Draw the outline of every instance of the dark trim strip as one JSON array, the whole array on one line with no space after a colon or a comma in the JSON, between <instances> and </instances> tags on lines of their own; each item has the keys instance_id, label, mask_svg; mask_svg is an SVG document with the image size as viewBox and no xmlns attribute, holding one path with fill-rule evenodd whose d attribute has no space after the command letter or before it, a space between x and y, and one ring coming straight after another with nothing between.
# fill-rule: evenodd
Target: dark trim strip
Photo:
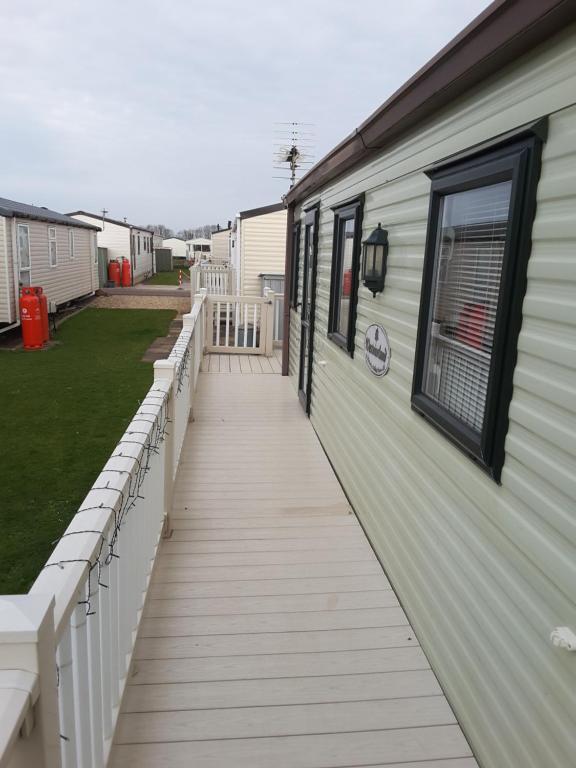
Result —
<instances>
[{"instance_id":1,"label":"dark trim strip","mask_svg":"<svg viewBox=\"0 0 576 768\"><path fill-rule=\"evenodd\" d=\"M366 162L416 125L509 64L576 21L576 3L572 0L496 0L353 132L312 168L286 196L286 201L291 204L301 200L352 168Z\"/></svg>"},{"instance_id":2,"label":"dark trim strip","mask_svg":"<svg viewBox=\"0 0 576 768\"><path fill-rule=\"evenodd\" d=\"M294 206L289 206L287 210L287 226L285 268L285 278L283 320L282 363L282 376L289 375L290 328L291 294L293 246Z\"/></svg>"},{"instance_id":3,"label":"dark trim strip","mask_svg":"<svg viewBox=\"0 0 576 768\"><path fill-rule=\"evenodd\" d=\"M134 229L154 235L154 231L145 227L130 224L126 222L113 219L96 214L91 213L83 210L78 210L65 214L68 216L73 217L77 215L81 215L89 217L99 221L102 221L131 229Z\"/></svg>"},{"instance_id":4,"label":"dark trim strip","mask_svg":"<svg viewBox=\"0 0 576 768\"><path fill-rule=\"evenodd\" d=\"M286 206L281 202L270 205L244 211L239 212L239 216L241 220L243 220L254 217L271 213L277 212L283 210Z\"/></svg>"}]
</instances>

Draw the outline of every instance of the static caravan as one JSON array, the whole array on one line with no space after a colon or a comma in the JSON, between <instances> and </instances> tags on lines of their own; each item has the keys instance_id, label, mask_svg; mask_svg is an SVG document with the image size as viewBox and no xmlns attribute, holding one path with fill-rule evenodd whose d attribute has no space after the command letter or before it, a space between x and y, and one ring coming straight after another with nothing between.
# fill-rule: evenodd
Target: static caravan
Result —
<instances>
[{"instance_id":1,"label":"static caravan","mask_svg":"<svg viewBox=\"0 0 576 768\"><path fill-rule=\"evenodd\" d=\"M197 264L203 260L209 260L211 255L211 239L207 238L196 238L185 241L186 249L186 258L190 260L194 259L195 263Z\"/></svg>"},{"instance_id":2,"label":"static caravan","mask_svg":"<svg viewBox=\"0 0 576 768\"><path fill-rule=\"evenodd\" d=\"M186 258L187 254L187 250L186 243L182 238L174 237L170 237L172 238L167 238L162 241L162 248L171 248L173 257L180 258Z\"/></svg>"},{"instance_id":3,"label":"static caravan","mask_svg":"<svg viewBox=\"0 0 576 768\"><path fill-rule=\"evenodd\" d=\"M237 276L239 295L260 296L262 292L262 274L283 275L286 252L286 231L287 213L283 204L279 203L237 213L235 224L235 229L233 233L232 260Z\"/></svg>"},{"instance_id":4,"label":"static caravan","mask_svg":"<svg viewBox=\"0 0 576 768\"><path fill-rule=\"evenodd\" d=\"M99 226L101 230L98 234L98 246L107 249L108 260L115 259L121 261L124 257L131 262L132 283L136 284L152 276L154 271L153 250L153 242L154 232L148 229L117 220L79 210L68 215L75 219Z\"/></svg>"},{"instance_id":5,"label":"static caravan","mask_svg":"<svg viewBox=\"0 0 576 768\"><path fill-rule=\"evenodd\" d=\"M284 366L328 456L399 597L482 768L571 768L576 760L576 4L557 0L498 0L295 185L289 193Z\"/></svg>"},{"instance_id":6,"label":"static caravan","mask_svg":"<svg viewBox=\"0 0 576 768\"><path fill-rule=\"evenodd\" d=\"M0 329L19 324L18 300L20 286L34 285L42 287L49 301L57 307L70 301L93 293L98 287L98 267L96 243L97 227L43 207L39 207L0 198Z\"/></svg>"}]
</instances>

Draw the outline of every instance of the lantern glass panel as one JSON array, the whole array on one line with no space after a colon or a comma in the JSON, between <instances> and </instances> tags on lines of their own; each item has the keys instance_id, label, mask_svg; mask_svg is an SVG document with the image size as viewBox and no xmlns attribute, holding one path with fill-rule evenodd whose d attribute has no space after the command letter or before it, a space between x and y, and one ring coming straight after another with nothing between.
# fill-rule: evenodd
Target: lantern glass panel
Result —
<instances>
[{"instance_id":1,"label":"lantern glass panel","mask_svg":"<svg viewBox=\"0 0 576 768\"><path fill-rule=\"evenodd\" d=\"M374 247L374 277L380 279L382 275L383 271L383 261L384 247L380 245Z\"/></svg>"},{"instance_id":2,"label":"lantern glass panel","mask_svg":"<svg viewBox=\"0 0 576 768\"><path fill-rule=\"evenodd\" d=\"M370 279L374 277L374 256L375 246L370 244L366 244L365 247L364 270L364 279Z\"/></svg>"}]
</instances>

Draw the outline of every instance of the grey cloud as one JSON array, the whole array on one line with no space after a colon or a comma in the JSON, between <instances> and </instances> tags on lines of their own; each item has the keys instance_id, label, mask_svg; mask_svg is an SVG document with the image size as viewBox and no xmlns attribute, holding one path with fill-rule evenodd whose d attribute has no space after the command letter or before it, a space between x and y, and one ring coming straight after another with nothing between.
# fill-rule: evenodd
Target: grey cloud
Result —
<instances>
[{"instance_id":1,"label":"grey cloud","mask_svg":"<svg viewBox=\"0 0 576 768\"><path fill-rule=\"evenodd\" d=\"M112 215L140 222L162 221L175 228L211 221L225 221L238 210L279 200L287 184L272 177L273 122L296 119L316 124L316 158L323 156L488 4L483 0L359 0L293 0L289 3L249 1L116 0L90 4L68 0L27 0L0 7L0 77L2 84L0 138L4 150L0 184L2 195L59 209L108 209Z\"/></svg>"}]
</instances>

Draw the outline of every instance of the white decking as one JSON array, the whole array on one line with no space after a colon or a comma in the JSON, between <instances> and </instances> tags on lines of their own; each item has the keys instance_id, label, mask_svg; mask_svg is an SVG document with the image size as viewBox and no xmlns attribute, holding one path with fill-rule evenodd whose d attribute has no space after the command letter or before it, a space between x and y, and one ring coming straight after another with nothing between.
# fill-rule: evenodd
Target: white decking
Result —
<instances>
[{"instance_id":1,"label":"white decking","mask_svg":"<svg viewBox=\"0 0 576 768\"><path fill-rule=\"evenodd\" d=\"M111 763L115 768L190 768L318 768L364 766L415 768L472 768L476 765L467 743L382 570L341 489L288 380L278 375L245 376L231 373L231 359L215 356L206 361L184 447L175 492L171 538L162 544L137 642L133 672L121 712ZM215 375L215 357L222 375Z\"/></svg>"},{"instance_id":2,"label":"white decking","mask_svg":"<svg viewBox=\"0 0 576 768\"><path fill-rule=\"evenodd\" d=\"M281 373L281 353L279 349L275 349L275 354L271 357L260 355L209 354L204 357L201 368L202 372L207 373L228 373L263 374Z\"/></svg>"}]
</instances>

